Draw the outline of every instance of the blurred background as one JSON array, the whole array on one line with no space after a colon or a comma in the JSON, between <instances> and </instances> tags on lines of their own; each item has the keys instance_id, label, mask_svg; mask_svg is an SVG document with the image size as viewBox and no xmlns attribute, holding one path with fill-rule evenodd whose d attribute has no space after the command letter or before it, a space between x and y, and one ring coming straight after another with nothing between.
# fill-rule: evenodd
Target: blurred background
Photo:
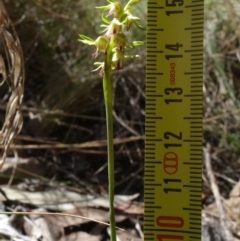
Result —
<instances>
[{"instance_id":1,"label":"blurred background","mask_svg":"<svg viewBox=\"0 0 240 241\"><path fill-rule=\"evenodd\" d=\"M239 110L240 104L239 100L240 96L240 50L239 46L240 42L240 2L236 0L217 1L213 0L205 0L205 7L204 52L204 83L203 87L204 99L203 106L204 110L203 123L204 133L203 131L204 144L208 143L211 147L211 157L213 169L221 194L224 198L228 198L229 192L240 178L240 112ZM212 202L213 200L206 176L206 171L204 166L203 178L204 188L203 190L206 203Z\"/></svg>"},{"instance_id":2,"label":"blurred background","mask_svg":"<svg viewBox=\"0 0 240 241\"><path fill-rule=\"evenodd\" d=\"M22 45L25 59L26 76L23 112L24 112L24 124L21 134L16 140L18 157L31 158L35 160L26 165L29 172L20 171L14 174L14 182L21 182L26 178L40 182L49 182L54 181L75 187L82 187L87 192L103 194L107 192L107 157L106 146L102 146L101 141L106 139L105 122L105 113L101 79L96 72L91 72L94 68L91 54L95 51L94 47L83 45L77 41L79 32L94 39L100 34L101 12L95 9L95 5L105 5L106 1L44 0L4 0L5 5L14 24ZM221 193L224 197L228 197L229 191L240 178L240 113L239 109L240 105L240 51L239 47L240 37L240 2L236 0L205 0L204 69L204 83L203 87L204 97L203 107L204 111L204 129L203 144L210 143L212 152L212 164ZM123 70L114 73L112 81L114 90L114 136L119 139L119 144L115 146L116 158L116 193L129 194L143 192L144 135L145 69L145 47L138 47L133 50L141 56L137 59L125 61ZM204 167L203 174L203 200L204 204L212 203L213 199ZM142 25L146 25L146 1L143 1L134 8L136 15L142 19ZM145 32L134 29L129 34L129 38L145 41ZM6 103L2 99L1 104L1 118L4 117ZM87 147L77 148L70 145L90 142ZM8 182L10 175L6 172L2 174L2 182ZM92 140L98 143L99 147L91 145Z\"/></svg>"},{"instance_id":3,"label":"blurred background","mask_svg":"<svg viewBox=\"0 0 240 241\"><path fill-rule=\"evenodd\" d=\"M103 142L106 138L105 117L101 77L95 72L91 72L94 68L91 55L95 51L94 47L84 45L78 42L78 34L84 34L94 39L100 35L101 13L93 7L106 4L105 0L92 1L82 0L3 0L14 25L22 45L25 61L26 76L24 101L23 105L24 125L20 135L15 140L17 147L11 154L0 173L0 184L17 184L21 189L34 191L48 189L50 185L64 187L86 194L106 194L108 185L107 176L107 149ZM222 197L229 198L229 192L240 179L240 46L240 2L236 0L205 0L204 54L203 105L204 112L203 121L203 145L210 145L213 171ZM140 58L124 62L124 68L120 71L114 72L112 80L114 95L114 137L118 139L118 143L115 147L115 159L116 193L121 195L140 193L137 201L143 201L144 137L145 97L145 57L146 51L145 46L136 48L130 52L139 54ZM202 200L204 208L214 201L206 170L203 164L203 187ZM142 1L134 7L135 14L140 17L142 25L146 26L147 8L147 1ZM129 34L130 39L145 41L147 33L134 29ZM0 121L3 122L6 106L6 98L2 98L0 102ZM1 97L5 95L6 88L0 90ZM12 160L14 155L18 157L18 164ZM235 213L239 213L240 207L236 206Z\"/></svg>"},{"instance_id":4,"label":"blurred background","mask_svg":"<svg viewBox=\"0 0 240 241\"><path fill-rule=\"evenodd\" d=\"M20 162L14 176L14 182L22 182L26 177L30 180L35 179L39 182L45 181L49 182L53 181L82 188L95 193L103 194L107 192L107 151L106 146L99 143L99 147L95 147L90 144L85 148L74 147L70 144L75 144L106 140L105 115L105 109L103 99L102 80L97 72L90 72L97 67L93 66L94 61L101 61L101 56L96 60L92 59L92 53L96 51L94 46L86 46L78 41L78 34L83 34L95 39L101 34L101 12L94 7L109 4L105 1L46 0L4 0L5 6L14 25L22 45L25 62L26 77L23 109L24 119L24 125L21 133L16 140L18 157L31 159L28 166L25 162L22 172ZM139 54L141 58L125 61L123 70L114 73L112 81L114 92L114 137L119 139L119 144L115 146L116 160L116 193L142 193L143 187L144 117L145 113L144 108L145 95L144 91L145 73L145 45L128 51L128 54L133 53ZM134 7L135 14L142 19L141 24L146 26L146 0ZM145 32L134 29L128 34L130 39L145 41ZM2 182L8 182L10 170L2 172ZM6 104L4 99L1 103L1 116L4 117Z\"/></svg>"}]
</instances>

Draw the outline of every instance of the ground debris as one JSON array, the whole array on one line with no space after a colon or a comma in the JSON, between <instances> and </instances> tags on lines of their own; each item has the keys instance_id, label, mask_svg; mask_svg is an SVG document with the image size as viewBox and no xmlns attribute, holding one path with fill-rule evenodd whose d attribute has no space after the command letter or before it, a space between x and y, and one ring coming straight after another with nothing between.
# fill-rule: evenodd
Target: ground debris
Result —
<instances>
[{"instance_id":1,"label":"ground debris","mask_svg":"<svg viewBox=\"0 0 240 241\"><path fill-rule=\"evenodd\" d=\"M1 191L0 198L4 205L1 210L8 210L10 206L15 206L14 212L19 212L8 216L2 213L0 221L0 234L6 236L6 240L21 240L25 241L32 240L51 241L84 240L97 241L109 240L109 236L107 231L109 218L108 209L108 196L102 196L85 195L62 189L55 189L35 192L19 190L15 187L0 186ZM143 203L134 202L133 199L137 198L138 194L134 195L116 195L116 203L115 201L117 227L122 228L118 230L119 240L141 240L142 231L136 226L142 226L143 207ZM13 239L18 236L20 239Z\"/></svg>"},{"instance_id":2,"label":"ground debris","mask_svg":"<svg viewBox=\"0 0 240 241\"><path fill-rule=\"evenodd\" d=\"M224 237L223 230L220 224L219 219L219 214L217 206L215 202L205 207L202 212L202 240L207 241L226 241ZM240 182L238 182L231 191L228 199L221 198L223 199L221 200L226 216L227 221L230 225L230 229L234 237L234 241L239 241L240 239Z\"/></svg>"}]
</instances>

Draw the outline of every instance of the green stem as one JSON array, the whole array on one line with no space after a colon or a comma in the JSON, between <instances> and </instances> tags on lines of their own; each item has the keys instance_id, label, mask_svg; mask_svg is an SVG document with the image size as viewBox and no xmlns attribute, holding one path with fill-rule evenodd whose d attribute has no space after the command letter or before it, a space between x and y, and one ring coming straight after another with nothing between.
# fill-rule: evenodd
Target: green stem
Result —
<instances>
[{"instance_id":1,"label":"green stem","mask_svg":"<svg viewBox=\"0 0 240 241\"><path fill-rule=\"evenodd\" d=\"M116 241L116 226L115 222L114 203L114 158L113 137L113 127L112 108L113 104L112 103L112 94L111 73L112 49L111 44L112 43L110 43L107 48L105 55L104 71L103 82L103 87L105 104L106 114L107 139L108 149L108 171L109 193L109 207L110 223L111 241Z\"/></svg>"}]
</instances>

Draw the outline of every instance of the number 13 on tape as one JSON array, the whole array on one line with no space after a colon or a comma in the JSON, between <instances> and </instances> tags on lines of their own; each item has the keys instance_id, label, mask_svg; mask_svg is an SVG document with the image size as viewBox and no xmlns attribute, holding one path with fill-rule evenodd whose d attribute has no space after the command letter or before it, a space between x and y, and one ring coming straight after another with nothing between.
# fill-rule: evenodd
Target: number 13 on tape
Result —
<instances>
[{"instance_id":1,"label":"number 13 on tape","mask_svg":"<svg viewBox=\"0 0 240 241\"><path fill-rule=\"evenodd\" d=\"M202 89L203 43L204 0L148 0L147 58L146 77L146 108L145 131L145 172L144 195L145 210L144 219L144 241L172 241L176 240L195 241L201 241L201 203L202 181L201 177L202 171Z\"/></svg>"}]
</instances>

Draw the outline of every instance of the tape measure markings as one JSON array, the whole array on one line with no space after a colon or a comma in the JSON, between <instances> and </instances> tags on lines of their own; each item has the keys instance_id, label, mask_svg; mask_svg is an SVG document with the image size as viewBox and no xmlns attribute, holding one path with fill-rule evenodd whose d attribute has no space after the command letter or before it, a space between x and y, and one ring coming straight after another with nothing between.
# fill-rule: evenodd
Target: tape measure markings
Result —
<instances>
[{"instance_id":1,"label":"tape measure markings","mask_svg":"<svg viewBox=\"0 0 240 241\"><path fill-rule=\"evenodd\" d=\"M146 103L146 128L145 155L145 217L144 224L145 240L159 241L172 240L201 240L201 188L201 158L202 138L201 134L202 120L202 74L203 48L201 43L203 39L203 0L161 0L150 0L148 4L147 60ZM170 203L177 200L178 204Z\"/></svg>"}]
</instances>

